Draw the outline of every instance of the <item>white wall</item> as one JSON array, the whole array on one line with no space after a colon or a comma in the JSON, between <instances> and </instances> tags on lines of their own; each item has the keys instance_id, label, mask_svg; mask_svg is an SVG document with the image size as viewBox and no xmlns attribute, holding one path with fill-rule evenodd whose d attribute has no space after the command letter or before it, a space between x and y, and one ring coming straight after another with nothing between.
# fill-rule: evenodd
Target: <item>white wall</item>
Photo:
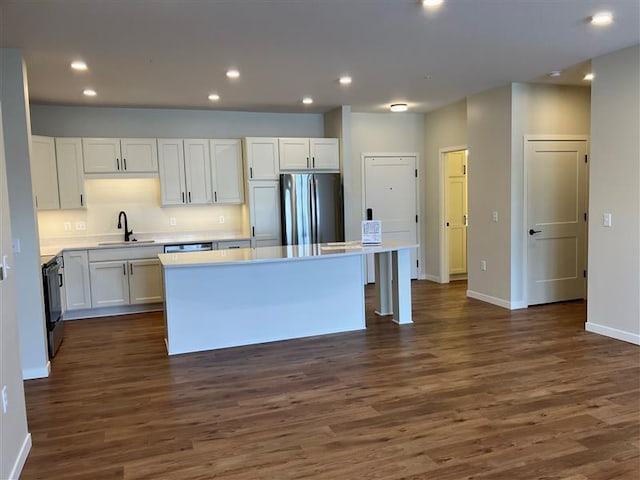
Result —
<instances>
[{"instance_id":1,"label":"white wall","mask_svg":"<svg viewBox=\"0 0 640 480\"><path fill-rule=\"evenodd\" d=\"M425 115L425 148L424 169L420 184L422 192L422 201L426 212L422 226L425 240L426 265L425 272L428 278L439 282L441 277L440 266L439 221L440 207L440 187L439 174L440 150L448 147L467 146L467 108L466 99L459 101Z\"/></svg>"},{"instance_id":2,"label":"white wall","mask_svg":"<svg viewBox=\"0 0 640 480\"><path fill-rule=\"evenodd\" d=\"M345 226L347 239L359 239L361 235L360 223L363 218L362 193L362 175L361 154L366 153L418 153L420 164L418 168L423 173L424 151L424 115L407 113L351 113L351 152L350 165L344 171L345 195L349 191L349 197L344 200L349 211L347 217L352 220ZM424 241L420 231L420 242L423 256L420 260L421 270L423 269L425 248ZM425 211L422 207L419 213L424 220Z\"/></svg>"},{"instance_id":3,"label":"white wall","mask_svg":"<svg viewBox=\"0 0 640 480\"><path fill-rule=\"evenodd\" d=\"M640 138L640 46L630 47L592 60L594 76L591 100L592 114L590 179L588 291L587 330L640 344ZM602 227L602 216L605 211L612 214L612 228Z\"/></svg>"},{"instance_id":4,"label":"white wall","mask_svg":"<svg viewBox=\"0 0 640 480\"><path fill-rule=\"evenodd\" d=\"M31 105L31 122L33 134L51 136L78 136L131 137L238 138L246 136L282 136L323 137L323 114L264 113L203 110L134 108L109 108Z\"/></svg>"},{"instance_id":5,"label":"white wall","mask_svg":"<svg viewBox=\"0 0 640 480\"><path fill-rule=\"evenodd\" d=\"M526 252L524 247L527 228L525 224L524 207L525 186L524 181L524 135L567 135L588 136L590 131L590 87L579 87L516 83L512 85L512 153L511 176L511 265L510 300L513 306L525 306L526 281L524 268Z\"/></svg>"},{"instance_id":6,"label":"white wall","mask_svg":"<svg viewBox=\"0 0 640 480\"><path fill-rule=\"evenodd\" d=\"M4 125L6 165L11 221L13 238L20 242L20 252L15 254L15 268L21 361L24 378L48 377L48 358L39 253L38 235L33 192L31 186L30 157L30 123L26 71L20 51L16 49L0 49L1 80L0 97L3 107L2 117Z\"/></svg>"},{"instance_id":7,"label":"white wall","mask_svg":"<svg viewBox=\"0 0 640 480\"><path fill-rule=\"evenodd\" d=\"M511 84L474 95L467 98L467 119L469 156L468 171L468 194L469 216L468 239L468 295L510 308L511 190L511 117L512 95ZM487 271L480 271L480 265L481 260L487 261ZM492 221L492 211L498 212L498 223Z\"/></svg>"},{"instance_id":8,"label":"white wall","mask_svg":"<svg viewBox=\"0 0 640 480\"><path fill-rule=\"evenodd\" d=\"M0 282L0 386L7 386L8 409L6 414L0 414L0 478L6 479L18 477L30 446L30 436L27 430L27 424L24 393L20 360L16 303L16 270L10 270L7 277ZM4 146L2 131L2 109L0 106L0 260L7 254L9 266L15 266L11 246L11 228L6 177Z\"/></svg>"}]
</instances>

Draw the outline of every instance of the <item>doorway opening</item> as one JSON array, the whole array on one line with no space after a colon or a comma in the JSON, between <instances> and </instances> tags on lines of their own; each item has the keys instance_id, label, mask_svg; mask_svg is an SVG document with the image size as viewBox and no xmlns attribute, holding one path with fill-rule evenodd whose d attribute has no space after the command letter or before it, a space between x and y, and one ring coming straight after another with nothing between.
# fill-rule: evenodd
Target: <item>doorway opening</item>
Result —
<instances>
[{"instance_id":1,"label":"doorway opening","mask_svg":"<svg viewBox=\"0 0 640 480\"><path fill-rule=\"evenodd\" d=\"M440 279L440 283L448 283L453 280L467 280L467 261L468 193L468 151L466 146L457 146L440 149L440 164L439 168L440 188Z\"/></svg>"}]
</instances>

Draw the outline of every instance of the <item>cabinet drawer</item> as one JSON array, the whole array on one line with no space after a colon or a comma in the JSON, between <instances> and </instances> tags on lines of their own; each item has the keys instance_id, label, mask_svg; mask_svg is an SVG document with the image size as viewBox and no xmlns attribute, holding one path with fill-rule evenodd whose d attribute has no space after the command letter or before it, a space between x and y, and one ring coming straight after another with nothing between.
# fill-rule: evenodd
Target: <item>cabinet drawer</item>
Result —
<instances>
[{"instance_id":1,"label":"cabinet drawer","mask_svg":"<svg viewBox=\"0 0 640 480\"><path fill-rule=\"evenodd\" d=\"M163 252L163 245L154 245L152 246L142 246L115 248L109 248L89 250L89 262L102 261L125 260L130 260L150 258L156 258L158 254Z\"/></svg>"},{"instance_id":2,"label":"cabinet drawer","mask_svg":"<svg viewBox=\"0 0 640 480\"><path fill-rule=\"evenodd\" d=\"M225 249L248 248L250 247L250 240L238 240L234 241L217 241L217 249L220 250Z\"/></svg>"}]
</instances>

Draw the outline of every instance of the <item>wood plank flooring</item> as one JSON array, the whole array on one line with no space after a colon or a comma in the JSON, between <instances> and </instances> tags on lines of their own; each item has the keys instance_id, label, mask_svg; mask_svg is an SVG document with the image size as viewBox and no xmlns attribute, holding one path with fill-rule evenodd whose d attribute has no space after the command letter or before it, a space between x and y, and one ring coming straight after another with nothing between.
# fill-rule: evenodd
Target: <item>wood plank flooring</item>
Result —
<instances>
[{"instance_id":1,"label":"wood plank flooring","mask_svg":"<svg viewBox=\"0 0 640 480\"><path fill-rule=\"evenodd\" d=\"M54 360L51 378L25 382L28 417L33 445L21 479L218 479L241 480L270 479L435 479L546 479L595 480L640 478L640 347L584 332L585 302L568 302L513 312L465 298L465 281L443 286L428 282L413 282L414 324L400 327L373 315L372 288L367 288L368 330L174 357L165 354L161 313L70 322L65 325L65 342Z\"/></svg>"}]
</instances>

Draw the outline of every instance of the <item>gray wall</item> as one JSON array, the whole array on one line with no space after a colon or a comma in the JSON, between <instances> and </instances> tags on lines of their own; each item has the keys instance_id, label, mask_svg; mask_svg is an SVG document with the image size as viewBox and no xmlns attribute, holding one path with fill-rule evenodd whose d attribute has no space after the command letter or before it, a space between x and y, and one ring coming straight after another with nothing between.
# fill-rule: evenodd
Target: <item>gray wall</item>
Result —
<instances>
[{"instance_id":1,"label":"gray wall","mask_svg":"<svg viewBox=\"0 0 640 480\"><path fill-rule=\"evenodd\" d=\"M38 235L30 168L30 124L26 72L20 51L16 49L1 49L1 69L2 79L0 93L0 100L3 106L3 118L5 142L6 164L11 221L13 238L20 242L20 252L15 254L15 263L17 302L17 311L19 326L21 361L24 378L48 377L48 359L40 267Z\"/></svg>"},{"instance_id":2,"label":"gray wall","mask_svg":"<svg viewBox=\"0 0 640 480\"><path fill-rule=\"evenodd\" d=\"M422 226L424 234L426 248L426 266L425 271L427 278L439 282L441 277L440 266L439 224L440 206L440 187L439 174L440 150L449 147L467 146L467 103L464 99L425 115L425 150L424 169L420 184L422 191L422 198L425 210L424 222Z\"/></svg>"},{"instance_id":3,"label":"gray wall","mask_svg":"<svg viewBox=\"0 0 640 480\"><path fill-rule=\"evenodd\" d=\"M592 62L595 77L592 86L592 111L590 189L590 203L587 329L596 332L640 344L640 146L638 137L640 130L640 46L636 46L596 58ZM612 214L612 228L602 227L602 215L606 212Z\"/></svg>"},{"instance_id":4,"label":"gray wall","mask_svg":"<svg viewBox=\"0 0 640 480\"><path fill-rule=\"evenodd\" d=\"M344 180L352 177L352 170L351 153L352 149L351 130L351 106L341 106L324 114L324 130L325 136L340 139L340 154L341 170L343 173L344 208L344 223L350 225L354 222L352 209L346 207L346 205L351 205L353 194L351 190L351 183Z\"/></svg>"},{"instance_id":5,"label":"gray wall","mask_svg":"<svg viewBox=\"0 0 640 480\"><path fill-rule=\"evenodd\" d=\"M140 108L107 108L31 105L31 124L34 135L61 136L132 137L237 138L248 136L280 136L323 137L323 116L319 114L305 114L234 112L203 110L162 109Z\"/></svg>"}]
</instances>

